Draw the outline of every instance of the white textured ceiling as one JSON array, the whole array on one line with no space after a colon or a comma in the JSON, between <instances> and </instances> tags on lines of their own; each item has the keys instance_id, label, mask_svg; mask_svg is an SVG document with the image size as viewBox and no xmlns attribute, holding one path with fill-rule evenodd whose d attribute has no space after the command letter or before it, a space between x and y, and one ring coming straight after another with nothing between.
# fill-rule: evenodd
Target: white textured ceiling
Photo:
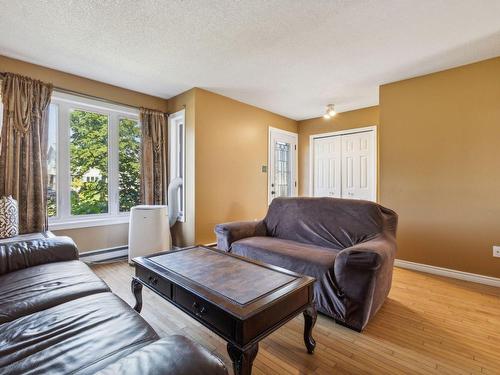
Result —
<instances>
[{"instance_id":1,"label":"white textured ceiling","mask_svg":"<svg viewBox=\"0 0 500 375\"><path fill-rule=\"evenodd\" d=\"M0 54L161 97L168 98L196 86L296 119L321 116L327 103L335 103L339 112L378 104L378 85L500 55L500 0L494 0L301 0L186 0L182 1L138 0L0 0Z\"/></svg>"}]
</instances>

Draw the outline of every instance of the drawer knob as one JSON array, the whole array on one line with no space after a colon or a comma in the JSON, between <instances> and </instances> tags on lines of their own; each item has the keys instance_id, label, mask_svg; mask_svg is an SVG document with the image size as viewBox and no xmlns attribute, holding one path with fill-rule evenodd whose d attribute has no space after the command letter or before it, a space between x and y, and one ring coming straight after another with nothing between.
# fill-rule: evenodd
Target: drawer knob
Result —
<instances>
[{"instance_id":1,"label":"drawer knob","mask_svg":"<svg viewBox=\"0 0 500 375\"><path fill-rule=\"evenodd\" d=\"M194 302L192 306L193 309L196 316L200 317L206 312L206 308L203 306L199 307L201 306L196 302Z\"/></svg>"},{"instance_id":2,"label":"drawer knob","mask_svg":"<svg viewBox=\"0 0 500 375\"><path fill-rule=\"evenodd\" d=\"M157 285L158 281L157 277L151 276L149 276L148 280L150 284L155 285Z\"/></svg>"}]
</instances>

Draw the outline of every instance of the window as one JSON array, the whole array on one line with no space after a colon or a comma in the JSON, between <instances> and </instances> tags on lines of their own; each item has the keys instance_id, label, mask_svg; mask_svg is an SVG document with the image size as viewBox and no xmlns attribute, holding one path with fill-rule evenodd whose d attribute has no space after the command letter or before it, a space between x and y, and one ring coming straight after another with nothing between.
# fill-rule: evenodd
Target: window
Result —
<instances>
[{"instance_id":1,"label":"window","mask_svg":"<svg viewBox=\"0 0 500 375\"><path fill-rule=\"evenodd\" d=\"M109 213L108 203L108 127L109 117L105 114L79 110L70 110L70 135L69 139L70 155L70 178L71 182L70 203L70 209L71 215L83 215Z\"/></svg>"},{"instance_id":2,"label":"window","mask_svg":"<svg viewBox=\"0 0 500 375\"><path fill-rule=\"evenodd\" d=\"M49 228L58 229L128 222L128 213L131 207L139 204L140 174L140 129L138 110L72 95L55 92L49 109L48 158L48 202Z\"/></svg>"},{"instance_id":3,"label":"window","mask_svg":"<svg viewBox=\"0 0 500 375\"><path fill-rule=\"evenodd\" d=\"M58 149L57 144L57 130L58 110L58 106L54 104L49 104L49 122L48 137L47 160L48 186L47 187L48 200L47 205L48 214L49 218L57 216L57 152Z\"/></svg>"},{"instance_id":4,"label":"window","mask_svg":"<svg viewBox=\"0 0 500 375\"><path fill-rule=\"evenodd\" d=\"M140 198L140 139L141 129L137 120L122 117L119 121L119 208L120 212L128 212L132 206L136 205Z\"/></svg>"},{"instance_id":5,"label":"window","mask_svg":"<svg viewBox=\"0 0 500 375\"><path fill-rule=\"evenodd\" d=\"M185 219L185 182L184 178L185 174L185 110L182 110L170 115L168 119L169 133L169 182L178 177L183 178L183 186L178 191L178 195L177 195L179 211L178 220L184 223Z\"/></svg>"}]
</instances>

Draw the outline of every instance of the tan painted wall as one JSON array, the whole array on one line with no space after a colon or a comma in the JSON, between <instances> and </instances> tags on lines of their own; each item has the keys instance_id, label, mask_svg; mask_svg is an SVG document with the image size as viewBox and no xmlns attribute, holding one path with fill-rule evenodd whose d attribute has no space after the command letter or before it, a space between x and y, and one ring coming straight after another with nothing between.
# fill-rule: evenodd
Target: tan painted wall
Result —
<instances>
[{"instance_id":1,"label":"tan painted wall","mask_svg":"<svg viewBox=\"0 0 500 375\"><path fill-rule=\"evenodd\" d=\"M70 74L17 60L5 57L0 55L0 72L11 72L28 76L37 79L52 83L57 87L129 105L138 107L143 106L149 108L167 111L167 100L121 88ZM98 249L126 245L128 241L128 224L55 231L59 235L69 235L75 240L81 252Z\"/></svg>"},{"instance_id":2,"label":"tan painted wall","mask_svg":"<svg viewBox=\"0 0 500 375\"><path fill-rule=\"evenodd\" d=\"M331 132L362 127L377 125L379 124L379 110L377 106L340 113L328 120L322 117L299 121L298 125L299 139L299 144L298 148L299 156L299 195L308 197L309 193L310 164L309 155L310 151L309 144L309 138L311 135Z\"/></svg>"},{"instance_id":3,"label":"tan painted wall","mask_svg":"<svg viewBox=\"0 0 500 375\"><path fill-rule=\"evenodd\" d=\"M77 245L80 253L93 250L110 248L120 246L128 245L128 224L117 224L115 225L111 225L83 228L79 228L53 231L55 235L67 236L71 237Z\"/></svg>"},{"instance_id":4,"label":"tan painted wall","mask_svg":"<svg viewBox=\"0 0 500 375\"><path fill-rule=\"evenodd\" d=\"M272 126L297 133L297 122L264 110L205 90L196 89L196 243L214 243L213 227L218 223L236 220L250 220L263 218L267 210L267 174L261 171L262 165L267 165L268 145L268 127Z\"/></svg>"},{"instance_id":5,"label":"tan painted wall","mask_svg":"<svg viewBox=\"0 0 500 375\"><path fill-rule=\"evenodd\" d=\"M186 196L185 223L176 223L171 232L173 244L179 246L188 246L196 243L195 236L195 144L195 96L197 89L192 89L168 100L168 112L173 113L185 109L186 152L186 171L185 182Z\"/></svg>"},{"instance_id":6,"label":"tan painted wall","mask_svg":"<svg viewBox=\"0 0 500 375\"><path fill-rule=\"evenodd\" d=\"M380 197L381 203L395 210L400 216L398 235L399 250L397 257L401 259L496 277L500 277L500 258L492 258L492 244L500 245L500 57L433 74L380 86L380 114L381 126L379 131L380 157Z\"/></svg>"},{"instance_id":7,"label":"tan painted wall","mask_svg":"<svg viewBox=\"0 0 500 375\"><path fill-rule=\"evenodd\" d=\"M61 88L134 106L140 106L167 111L171 113L186 108L186 223L177 223L172 232L174 244L181 246L214 241L213 226L217 223L230 220L260 218L265 214L267 207L267 175L260 171L261 165L267 165L267 139L268 125L296 132L297 122L255 107L228 98L195 88L168 100L161 99L25 62L0 56L0 71L18 73L49 82ZM58 235L68 235L74 238L81 252L97 249L126 245L127 241L128 224L55 231ZM236 158L227 156L236 154L241 156ZM195 202L198 211L195 217ZM224 168L219 170L218 165Z\"/></svg>"},{"instance_id":8,"label":"tan painted wall","mask_svg":"<svg viewBox=\"0 0 500 375\"><path fill-rule=\"evenodd\" d=\"M115 101L125 104L138 107L143 106L148 108L166 111L168 102L164 99L144 94L82 77L37 65L13 59L0 55L0 72L10 72L24 75L47 82L51 82L54 86L84 94Z\"/></svg>"}]
</instances>

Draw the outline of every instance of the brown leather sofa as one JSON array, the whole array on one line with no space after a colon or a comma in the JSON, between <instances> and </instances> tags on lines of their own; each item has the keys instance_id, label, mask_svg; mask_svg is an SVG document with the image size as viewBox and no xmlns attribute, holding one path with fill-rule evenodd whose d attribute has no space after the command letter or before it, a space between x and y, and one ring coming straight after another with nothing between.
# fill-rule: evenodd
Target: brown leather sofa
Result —
<instances>
[{"instance_id":1,"label":"brown leather sofa","mask_svg":"<svg viewBox=\"0 0 500 375\"><path fill-rule=\"evenodd\" d=\"M122 300L111 292L108 286L90 270L88 266L78 260L78 251L72 240L66 237L57 237L48 239L6 243L0 244L0 374L28 374L35 373L58 374L182 374L212 374L219 375L228 374L224 364L206 349L182 336L172 336L160 339L156 332L146 323L144 319Z\"/></svg>"},{"instance_id":2,"label":"brown leather sofa","mask_svg":"<svg viewBox=\"0 0 500 375\"><path fill-rule=\"evenodd\" d=\"M397 215L393 211L375 203L366 201L329 198L276 198L272 202L265 218L261 221L247 222L236 222L217 225L215 229L219 249L285 268L303 274L315 277L314 298L318 311L332 317L340 323L358 331L362 330L382 305L391 287L393 266L396 249L396 239Z\"/></svg>"}]
</instances>

